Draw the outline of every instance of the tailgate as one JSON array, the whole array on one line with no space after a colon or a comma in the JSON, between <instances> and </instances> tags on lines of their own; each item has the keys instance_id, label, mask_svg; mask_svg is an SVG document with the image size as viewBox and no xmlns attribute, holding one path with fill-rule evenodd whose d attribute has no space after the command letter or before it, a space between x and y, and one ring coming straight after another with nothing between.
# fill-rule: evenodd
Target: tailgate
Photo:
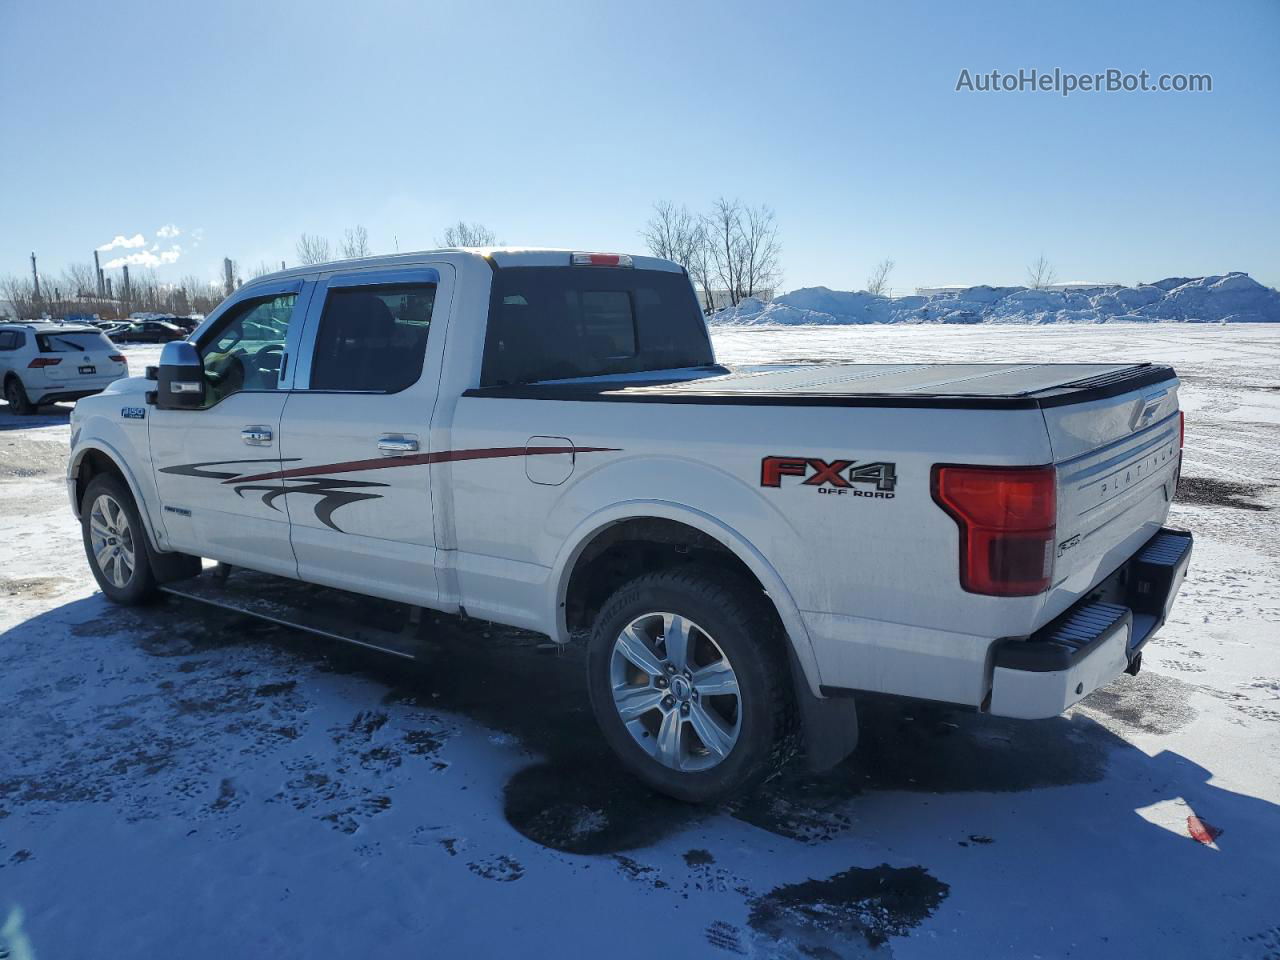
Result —
<instances>
[{"instance_id":1,"label":"tailgate","mask_svg":"<svg viewBox=\"0 0 1280 960\"><path fill-rule=\"evenodd\" d=\"M1043 407L1058 474L1058 510L1053 581L1041 622L1051 620L1124 563L1163 527L1174 492L1180 463L1181 425L1177 394L1178 382L1171 372L1169 378L1157 383L1145 383L1130 391L1079 403L1064 403Z\"/></svg>"}]
</instances>

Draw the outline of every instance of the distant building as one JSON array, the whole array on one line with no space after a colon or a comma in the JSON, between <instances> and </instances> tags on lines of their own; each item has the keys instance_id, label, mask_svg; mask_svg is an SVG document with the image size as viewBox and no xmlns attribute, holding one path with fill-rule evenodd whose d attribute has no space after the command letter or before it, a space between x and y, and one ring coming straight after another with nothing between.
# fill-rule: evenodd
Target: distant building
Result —
<instances>
[{"instance_id":1,"label":"distant building","mask_svg":"<svg viewBox=\"0 0 1280 960\"><path fill-rule=\"evenodd\" d=\"M1119 283L1101 282L1070 281L1048 284L1043 289L1061 292L1110 289L1123 286ZM975 284L965 284L924 287L917 287L915 293L919 296L930 296L953 295L966 290L989 285Z\"/></svg>"},{"instance_id":2,"label":"distant building","mask_svg":"<svg viewBox=\"0 0 1280 960\"><path fill-rule=\"evenodd\" d=\"M713 311L728 308L734 304L729 290L710 290ZM775 291L771 288L758 291L752 295L757 299L767 302L774 300ZM703 291L699 289L699 301L705 306L706 299Z\"/></svg>"}]
</instances>

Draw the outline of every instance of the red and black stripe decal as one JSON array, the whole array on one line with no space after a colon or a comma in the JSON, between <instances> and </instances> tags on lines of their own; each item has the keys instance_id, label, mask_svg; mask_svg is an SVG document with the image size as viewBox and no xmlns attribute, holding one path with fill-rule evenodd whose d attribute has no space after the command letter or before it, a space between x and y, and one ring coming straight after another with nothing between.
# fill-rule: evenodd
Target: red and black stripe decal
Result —
<instances>
[{"instance_id":1,"label":"red and black stripe decal","mask_svg":"<svg viewBox=\"0 0 1280 960\"><path fill-rule=\"evenodd\" d=\"M617 452L620 448L557 446L520 447L464 449L375 458L285 469L252 475L235 475L223 480L224 484L237 484L267 480L289 479L430 464L541 455L604 452Z\"/></svg>"}]
</instances>

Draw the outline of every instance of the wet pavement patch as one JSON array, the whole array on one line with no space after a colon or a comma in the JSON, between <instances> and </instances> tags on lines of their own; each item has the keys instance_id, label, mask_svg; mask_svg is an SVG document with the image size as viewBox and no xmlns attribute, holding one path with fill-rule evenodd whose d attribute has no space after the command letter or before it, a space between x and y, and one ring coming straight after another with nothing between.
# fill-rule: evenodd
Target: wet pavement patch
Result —
<instances>
[{"instance_id":1,"label":"wet pavement patch","mask_svg":"<svg viewBox=\"0 0 1280 960\"><path fill-rule=\"evenodd\" d=\"M708 944L721 950L736 955L746 955L738 928L722 920L717 920L709 924L704 933Z\"/></svg>"},{"instance_id":2,"label":"wet pavement patch","mask_svg":"<svg viewBox=\"0 0 1280 960\"><path fill-rule=\"evenodd\" d=\"M1179 480L1175 497L1175 502L1205 506L1219 506L1252 511L1267 511L1272 508L1256 501L1256 497L1271 486L1263 484L1249 484L1215 479L1184 476Z\"/></svg>"},{"instance_id":3,"label":"wet pavement patch","mask_svg":"<svg viewBox=\"0 0 1280 960\"><path fill-rule=\"evenodd\" d=\"M872 868L853 868L825 879L782 885L751 901L748 922L757 935L776 942L795 945L802 955L824 957L865 956L871 950L882 947L890 936L903 936L930 916L948 895L950 887L919 866L897 868L885 864Z\"/></svg>"},{"instance_id":4,"label":"wet pavement patch","mask_svg":"<svg viewBox=\"0 0 1280 960\"><path fill-rule=\"evenodd\" d=\"M1129 727L1156 734L1167 734L1188 725L1199 713L1187 700L1195 687L1175 678L1144 670L1134 678L1124 677L1086 697L1079 705L1086 711L1099 713Z\"/></svg>"},{"instance_id":5,"label":"wet pavement patch","mask_svg":"<svg viewBox=\"0 0 1280 960\"><path fill-rule=\"evenodd\" d=\"M602 762L581 768L549 763L536 764L519 771L506 785L503 810L509 823L527 838L552 849L579 854L603 854L643 848L709 814L707 809L684 804L648 790L603 757Z\"/></svg>"},{"instance_id":6,"label":"wet pavement patch","mask_svg":"<svg viewBox=\"0 0 1280 960\"><path fill-rule=\"evenodd\" d=\"M267 697L274 696L292 691L297 686L297 681L291 680L277 683L264 684L257 687L255 691L255 695L261 697Z\"/></svg>"},{"instance_id":7,"label":"wet pavement patch","mask_svg":"<svg viewBox=\"0 0 1280 960\"><path fill-rule=\"evenodd\" d=\"M703 866L708 866L715 863L715 858L710 852L704 849L690 849L683 854L684 863L691 868Z\"/></svg>"},{"instance_id":8,"label":"wet pavement patch","mask_svg":"<svg viewBox=\"0 0 1280 960\"><path fill-rule=\"evenodd\" d=\"M1038 788L1098 782L1106 775L1109 747L1121 745L1113 735L1091 721L1062 717L1032 723L987 715L969 709L943 704L866 694L858 700L860 743L849 762L850 779L862 789L925 792L1015 792Z\"/></svg>"},{"instance_id":9,"label":"wet pavement patch","mask_svg":"<svg viewBox=\"0 0 1280 960\"><path fill-rule=\"evenodd\" d=\"M481 877L499 882L513 882L523 878L525 871L523 865L515 859L505 855L499 855L478 861L468 862L467 867L474 873Z\"/></svg>"}]
</instances>

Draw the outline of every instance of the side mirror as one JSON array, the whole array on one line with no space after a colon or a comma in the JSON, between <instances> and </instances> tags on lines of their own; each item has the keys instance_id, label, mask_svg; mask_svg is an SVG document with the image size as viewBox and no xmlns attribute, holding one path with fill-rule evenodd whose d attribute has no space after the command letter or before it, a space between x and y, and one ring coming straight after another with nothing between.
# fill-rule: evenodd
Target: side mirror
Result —
<instances>
[{"instance_id":1,"label":"side mirror","mask_svg":"<svg viewBox=\"0 0 1280 960\"><path fill-rule=\"evenodd\" d=\"M184 340L167 342L162 349L157 377L156 406L161 409L195 409L203 406L205 399L205 380L202 360L193 344Z\"/></svg>"}]
</instances>

